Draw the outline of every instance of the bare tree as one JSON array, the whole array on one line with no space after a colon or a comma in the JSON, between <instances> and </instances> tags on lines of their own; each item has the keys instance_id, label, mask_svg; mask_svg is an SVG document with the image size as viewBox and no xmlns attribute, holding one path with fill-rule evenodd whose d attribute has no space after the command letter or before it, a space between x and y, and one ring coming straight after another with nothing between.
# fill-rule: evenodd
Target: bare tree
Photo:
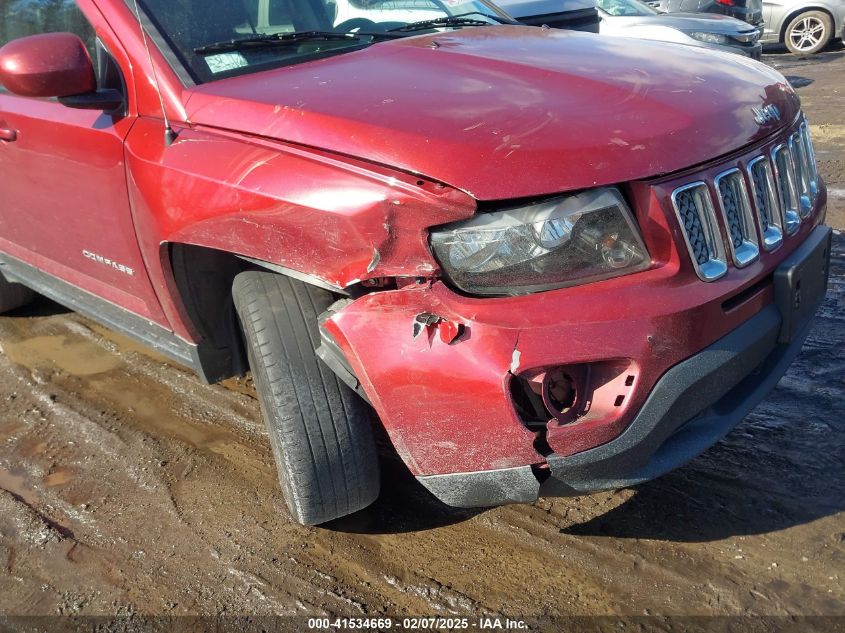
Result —
<instances>
[{"instance_id":1,"label":"bare tree","mask_svg":"<svg viewBox=\"0 0 845 633\"><path fill-rule=\"evenodd\" d=\"M10 39L8 37L7 26L9 18L9 10L10 0L0 0L0 46Z\"/></svg>"}]
</instances>

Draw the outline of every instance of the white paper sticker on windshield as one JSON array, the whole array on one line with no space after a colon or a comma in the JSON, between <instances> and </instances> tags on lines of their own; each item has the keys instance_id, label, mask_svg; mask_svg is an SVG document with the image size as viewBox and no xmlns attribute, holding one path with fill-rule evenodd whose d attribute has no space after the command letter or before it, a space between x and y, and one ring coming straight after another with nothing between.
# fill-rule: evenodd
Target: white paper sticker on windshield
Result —
<instances>
[{"instance_id":1,"label":"white paper sticker on windshield","mask_svg":"<svg viewBox=\"0 0 845 633\"><path fill-rule=\"evenodd\" d=\"M248 62L244 56L238 52L227 52L206 56L205 60L211 72L215 74L233 70L247 66Z\"/></svg>"}]
</instances>

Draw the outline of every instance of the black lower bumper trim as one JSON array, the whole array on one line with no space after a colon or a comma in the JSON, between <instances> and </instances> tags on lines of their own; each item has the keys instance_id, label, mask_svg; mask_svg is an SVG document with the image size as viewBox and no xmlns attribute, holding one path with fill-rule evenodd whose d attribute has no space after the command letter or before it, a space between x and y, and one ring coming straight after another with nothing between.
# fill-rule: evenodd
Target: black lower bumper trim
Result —
<instances>
[{"instance_id":1,"label":"black lower bumper trim","mask_svg":"<svg viewBox=\"0 0 845 633\"><path fill-rule=\"evenodd\" d=\"M797 336L789 346L776 346L781 324L780 315L774 306L770 306L709 348L670 369L658 382L649 398L630 426L616 439L602 446L567 457L552 455L547 459L553 476L545 485L541 494L580 494L599 490L621 488L650 480L683 465L714 444L744 418L776 384L800 350L803 336Z\"/></svg>"}]
</instances>

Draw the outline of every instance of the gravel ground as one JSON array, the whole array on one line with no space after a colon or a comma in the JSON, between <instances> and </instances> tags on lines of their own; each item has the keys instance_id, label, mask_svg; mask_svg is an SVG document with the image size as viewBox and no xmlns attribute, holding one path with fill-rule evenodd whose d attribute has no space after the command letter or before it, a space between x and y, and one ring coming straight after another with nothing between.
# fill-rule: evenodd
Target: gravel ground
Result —
<instances>
[{"instance_id":1,"label":"gravel ground","mask_svg":"<svg viewBox=\"0 0 845 633\"><path fill-rule=\"evenodd\" d=\"M386 459L383 497L370 509L326 528L303 528L290 521L279 493L269 445L250 383L242 379L207 388L189 373L81 317L44 300L0 322L0 615L165 615L308 614L375 615L502 614L526 616L564 614L845 615L845 430L841 410L845 386L845 236L836 236L830 292L802 354L771 396L719 445L683 469L638 488L571 499L543 499L532 505L472 511L446 509L425 493L396 461ZM845 50L837 45L813 61L780 54L765 56L797 86L812 123L820 164L830 186L829 224L845 230L845 122L842 109Z\"/></svg>"}]
</instances>

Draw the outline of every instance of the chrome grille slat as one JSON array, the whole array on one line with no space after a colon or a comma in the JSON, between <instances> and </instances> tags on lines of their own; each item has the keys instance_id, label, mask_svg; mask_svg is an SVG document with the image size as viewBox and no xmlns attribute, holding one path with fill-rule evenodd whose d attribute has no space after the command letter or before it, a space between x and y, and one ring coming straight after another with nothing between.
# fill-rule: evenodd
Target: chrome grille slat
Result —
<instances>
[{"instance_id":1,"label":"chrome grille slat","mask_svg":"<svg viewBox=\"0 0 845 633\"><path fill-rule=\"evenodd\" d=\"M813 196L811 192L809 166L804 145L799 132L795 132L790 138L788 142L789 151L792 159L796 178L796 189L798 196L798 207L799 215L803 218L808 217L812 209Z\"/></svg>"},{"instance_id":2,"label":"chrome grille slat","mask_svg":"<svg viewBox=\"0 0 845 633\"><path fill-rule=\"evenodd\" d=\"M747 168L751 181L753 193L753 198L760 227L763 248L768 251L774 250L781 244L783 237L782 223L775 188L771 166L766 156L760 156L749 162Z\"/></svg>"},{"instance_id":3,"label":"chrome grille slat","mask_svg":"<svg viewBox=\"0 0 845 633\"><path fill-rule=\"evenodd\" d=\"M808 122L804 120L799 129L799 134L802 144L806 161L807 170L809 181L809 194L812 202L815 202L818 192L818 173L816 159L813 145L810 136Z\"/></svg>"},{"instance_id":4,"label":"chrome grille slat","mask_svg":"<svg viewBox=\"0 0 845 633\"><path fill-rule=\"evenodd\" d=\"M736 268L749 265L760 257L760 250L775 251L787 237L797 233L803 219L810 219L818 199L820 181L814 152L806 119L801 116L788 132L784 132L774 146L768 144L761 154L749 159L740 159L710 180L701 180L677 187L671 194L671 201L696 273L703 281L713 281L728 273L728 255Z\"/></svg>"},{"instance_id":5,"label":"chrome grille slat","mask_svg":"<svg viewBox=\"0 0 845 633\"><path fill-rule=\"evenodd\" d=\"M776 188L780 204L784 227L787 234L793 234L798 230L801 221L798 208L799 203L795 183L795 175L793 162L787 144L780 144L773 149L771 155L775 176Z\"/></svg>"},{"instance_id":6,"label":"chrome grille slat","mask_svg":"<svg viewBox=\"0 0 845 633\"><path fill-rule=\"evenodd\" d=\"M728 271L724 248L718 228L708 186L703 182L695 182L675 190L672 195L672 202L683 230L682 232L698 276L704 281L712 281L724 275Z\"/></svg>"},{"instance_id":7,"label":"chrome grille slat","mask_svg":"<svg viewBox=\"0 0 845 633\"><path fill-rule=\"evenodd\" d=\"M733 168L716 176L714 182L719 195L720 206L730 239L729 246L734 263L738 267L746 266L756 259L759 254L758 240L748 194L743 176L738 168Z\"/></svg>"}]
</instances>

